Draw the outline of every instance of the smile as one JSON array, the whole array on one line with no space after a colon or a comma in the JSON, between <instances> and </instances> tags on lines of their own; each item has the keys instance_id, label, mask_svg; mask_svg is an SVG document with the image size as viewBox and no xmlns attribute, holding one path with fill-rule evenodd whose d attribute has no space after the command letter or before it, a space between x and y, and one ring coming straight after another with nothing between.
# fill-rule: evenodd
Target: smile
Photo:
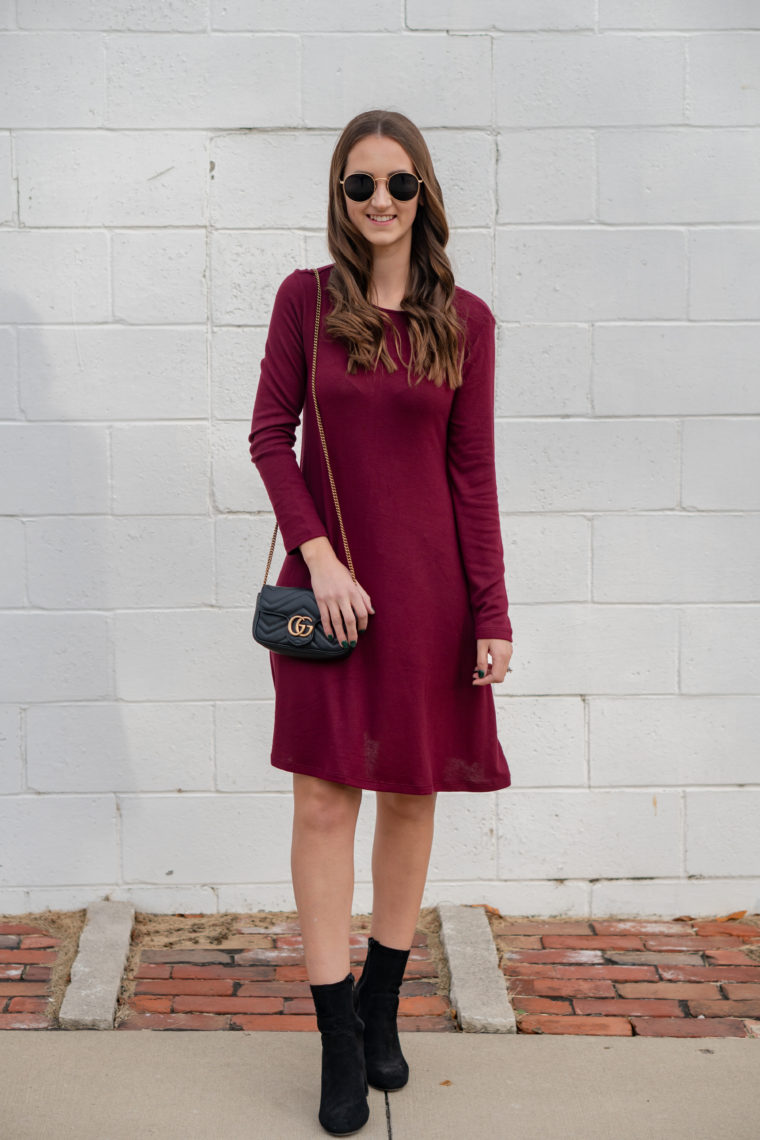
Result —
<instances>
[{"instance_id":1,"label":"smile","mask_svg":"<svg viewBox=\"0 0 760 1140\"><path fill-rule=\"evenodd\" d=\"M370 221L379 225L388 225L396 216L394 215L388 215L384 216L380 215L367 215Z\"/></svg>"}]
</instances>

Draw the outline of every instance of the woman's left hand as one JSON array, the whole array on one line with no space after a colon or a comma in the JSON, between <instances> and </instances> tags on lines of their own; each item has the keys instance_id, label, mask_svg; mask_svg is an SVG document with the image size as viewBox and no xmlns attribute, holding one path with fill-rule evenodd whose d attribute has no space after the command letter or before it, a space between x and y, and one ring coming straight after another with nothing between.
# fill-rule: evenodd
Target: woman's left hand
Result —
<instances>
[{"instance_id":1,"label":"woman's left hand","mask_svg":"<svg viewBox=\"0 0 760 1140\"><path fill-rule=\"evenodd\" d=\"M503 681L508 670L509 664L513 651L512 643L503 639L493 639L483 638L476 641L477 649L476 653L477 661L473 674L473 684L482 686ZM488 660L489 652L492 659L490 664Z\"/></svg>"}]
</instances>

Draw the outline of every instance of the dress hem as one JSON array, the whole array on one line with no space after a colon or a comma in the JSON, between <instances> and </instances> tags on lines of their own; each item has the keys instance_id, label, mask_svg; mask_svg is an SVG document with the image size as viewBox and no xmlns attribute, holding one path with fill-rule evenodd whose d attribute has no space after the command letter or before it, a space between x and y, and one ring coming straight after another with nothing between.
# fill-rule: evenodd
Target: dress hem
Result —
<instances>
[{"instance_id":1,"label":"dress hem","mask_svg":"<svg viewBox=\"0 0 760 1140\"><path fill-rule=\"evenodd\" d=\"M321 779L367 790L384 791L391 791L407 794L429 795L439 792L465 792L482 793L503 790L512 786L511 779L505 784L483 785L475 787L468 785L420 788L416 786L387 781L370 780L360 783L355 779L326 775L322 773L317 774L302 768L290 767L270 759L271 765L278 769L292 773L309 775Z\"/></svg>"}]
</instances>

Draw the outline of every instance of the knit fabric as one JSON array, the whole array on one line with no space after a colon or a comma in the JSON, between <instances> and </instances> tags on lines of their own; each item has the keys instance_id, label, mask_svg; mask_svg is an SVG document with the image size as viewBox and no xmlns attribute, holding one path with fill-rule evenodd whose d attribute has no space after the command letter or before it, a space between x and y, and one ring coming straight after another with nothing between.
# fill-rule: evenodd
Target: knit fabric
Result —
<instances>
[{"instance_id":1,"label":"knit fabric","mask_svg":"<svg viewBox=\"0 0 760 1140\"><path fill-rule=\"evenodd\" d=\"M424 794L440 791L489 791L511 786L509 769L497 733L492 686L473 686L477 638L511 638L494 460L495 320L488 305L471 292L457 286L455 303L467 326L463 386L454 390L426 379L406 381L410 345L405 312L383 309L401 333L401 358L388 331L388 349L399 368L348 373L346 346L327 337L323 324L331 302L326 287L332 265L321 266L322 308L316 383L317 397L354 571L376 608L352 655L339 661L315 662L269 653L275 692L275 712L271 762L275 767L369 789ZM311 371L317 291L313 271L299 268L285 278L277 291L255 400L249 438L250 452L271 501L287 552L275 584L311 587L311 576L298 546L312 537L327 536L339 560L347 564L311 395ZM297 461L293 443L303 414L301 459Z\"/></svg>"}]
</instances>

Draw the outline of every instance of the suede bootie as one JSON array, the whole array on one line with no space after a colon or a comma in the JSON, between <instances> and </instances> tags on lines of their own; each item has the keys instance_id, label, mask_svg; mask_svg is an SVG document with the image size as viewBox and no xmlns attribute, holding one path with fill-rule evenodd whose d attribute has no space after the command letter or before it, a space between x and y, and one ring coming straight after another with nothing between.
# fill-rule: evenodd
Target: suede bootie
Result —
<instances>
[{"instance_id":1,"label":"suede bootie","mask_svg":"<svg viewBox=\"0 0 760 1140\"><path fill-rule=\"evenodd\" d=\"M397 1018L400 988L410 951L386 947L370 936L368 940L368 949L363 971L356 985L357 1012L364 1023L364 1050L368 1083L383 1092L399 1089L409 1080L409 1068L401 1049L397 1028Z\"/></svg>"},{"instance_id":2,"label":"suede bootie","mask_svg":"<svg viewBox=\"0 0 760 1140\"><path fill-rule=\"evenodd\" d=\"M369 1119L368 1087L363 1049L363 1023L356 1012L353 974L349 973L341 982L310 986L322 1043L321 1098L318 1119L324 1129L334 1135L343 1136L358 1131Z\"/></svg>"}]
</instances>

